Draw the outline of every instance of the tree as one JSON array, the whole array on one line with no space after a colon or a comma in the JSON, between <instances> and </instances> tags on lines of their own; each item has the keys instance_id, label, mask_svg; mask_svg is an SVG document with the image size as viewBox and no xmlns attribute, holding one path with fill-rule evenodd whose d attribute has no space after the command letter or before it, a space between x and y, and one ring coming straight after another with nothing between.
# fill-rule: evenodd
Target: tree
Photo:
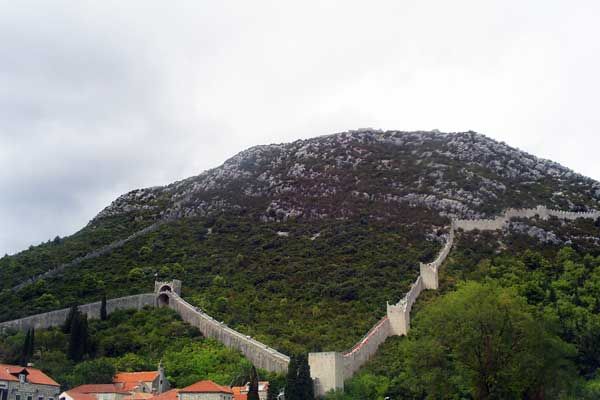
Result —
<instances>
[{"instance_id":1,"label":"tree","mask_svg":"<svg viewBox=\"0 0 600 400\"><path fill-rule=\"evenodd\" d=\"M288 372L286 377L285 396L286 400L299 400L300 398L298 394L297 388L298 374L298 366L297 359L294 355L290 357L290 362L288 366Z\"/></svg>"},{"instance_id":2,"label":"tree","mask_svg":"<svg viewBox=\"0 0 600 400\"><path fill-rule=\"evenodd\" d=\"M299 355L291 357L286 380L285 396L286 400L314 400L314 391L312 378L310 376L310 369L306 355Z\"/></svg>"},{"instance_id":3,"label":"tree","mask_svg":"<svg viewBox=\"0 0 600 400\"><path fill-rule=\"evenodd\" d=\"M68 358L76 362L81 361L84 357L84 355L88 353L90 349L90 343L87 319L87 315L82 314L81 312L77 311L71 320L70 334L68 350Z\"/></svg>"},{"instance_id":4,"label":"tree","mask_svg":"<svg viewBox=\"0 0 600 400\"><path fill-rule=\"evenodd\" d=\"M274 381L269 382L269 383L267 395L267 400L277 400L279 393L279 389L278 385L276 385Z\"/></svg>"},{"instance_id":5,"label":"tree","mask_svg":"<svg viewBox=\"0 0 600 400\"><path fill-rule=\"evenodd\" d=\"M107 303L106 294L103 294L102 301L101 299L100 314L100 318L103 322L104 321L107 319Z\"/></svg>"},{"instance_id":6,"label":"tree","mask_svg":"<svg viewBox=\"0 0 600 400\"><path fill-rule=\"evenodd\" d=\"M297 387L300 394L302 400L314 400L314 390L313 381L310 375L310 367L308 363L307 355L300 355L298 363L298 376Z\"/></svg>"},{"instance_id":7,"label":"tree","mask_svg":"<svg viewBox=\"0 0 600 400\"><path fill-rule=\"evenodd\" d=\"M78 309L77 305L73 305L70 309L65 321L62 327L62 331L67 334L71 332L71 329L72 321L75 315L79 312Z\"/></svg>"},{"instance_id":8,"label":"tree","mask_svg":"<svg viewBox=\"0 0 600 400\"><path fill-rule=\"evenodd\" d=\"M258 385L259 387L258 375L255 366L252 366L251 373L251 375L249 385L249 390L247 396L247 400L259 400Z\"/></svg>"},{"instance_id":9,"label":"tree","mask_svg":"<svg viewBox=\"0 0 600 400\"><path fill-rule=\"evenodd\" d=\"M27 332L23 344L21 351L20 363L22 366L26 366L33 356L34 350L34 341L35 332L34 328L27 329Z\"/></svg>"},{"instance_id":10,"label":"tree","mask_svg":"<svg viewBox=\"0 0 600 400\"><path fill-rule=\"evenodd\" d=\"M98 359L85 361L78 364L73 369L68 379L68 383L71 387L83 384L100 384L111 383L112 379L116 372L116 370L111 360L107 358L100 358Z\"/></svg>"},{"instance_id":11,"label":"tree","mask_svg":"<svg viewBox=\"0 0 600 400\"><path fill-rule=\"evenodd\" d=\"M547 330L543 322L534 317L524 298L517 296L515 290L502 288L492 281L484 284L470 282L459 286L458 290L442 297L424 308L417 316L410 336L407 364L415 393L425 393L431 398L468 397L476 399L491 399L524 398L534 399L551 398L564 388L572 368L567 358L574 354L573 348Z\"/></svg>"}]
</instances>

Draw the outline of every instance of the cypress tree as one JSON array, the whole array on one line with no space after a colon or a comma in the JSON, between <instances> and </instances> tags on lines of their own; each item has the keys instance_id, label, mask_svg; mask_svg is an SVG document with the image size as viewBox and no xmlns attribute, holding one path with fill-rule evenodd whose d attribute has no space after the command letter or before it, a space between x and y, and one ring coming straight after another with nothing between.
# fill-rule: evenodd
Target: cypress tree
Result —
<instances>
[{"instance_id":1,"label":"cypress tree","mask_svg":"<svg viewBox=\"0 0 600 400\"><path fill-rule=\"evenodd\" d=\"M100 318L103 322L104 321L107 319L107 305L106 294L104 294L102 298L100 310Z\"/></svg>"},{"instance_id":2,"label":"cypress tree","mask_svg":"<svg viewBox=\"0 0 600 400\"><path fill-rule=\"evenodd\" d=\"M298 372L297 385L300 397L303 400L314 400L314 392L313 381L310 375L310 368L307 357L304 355L300 355L298 363Z\"/></svg>"},{"instance_id":3,"label":"cypress tree","mask_svg":"<svg viewBox=\"0 0 600 400\"><path fill-rule=\"evenodd\" d=\"M298 394L297 385L298 367L297 360L296 356L290 356L290 362L288 366L288 372L286 377L285 398L287 400L301 400Z\"/></svg>"},{"instance_id":4,"label":"cypress tree","mask_svg":"<svg viewBox=\"0 0 600 400\"><path fill-rule=\"evenodd\" d=\"M269 384L267 395L267 400L277 400L277 398L279 394L279 387L275 385L275 382L271 381Z\"/></svg>"},{"instance_id":5,"label":"cypress tree","mask_svg":"<svg viewBox=\"0 0 600 400\"><path fill-rule=\"evenodd\" d=\"M255 366L252 366L250 382L249 383L249 390L247 396L247 400L260 400L258 390L259 383L258 379L258 375Z\"/></svg>"},{"instance_id":6,"label":"cypress tree","mask_svg":"<svg viewBox=\"0 0 600 400\"><path fill-rule=\"evenodd\" d=\"M28 353L28 359L27 361L31 360L33 357L35 345L35 328L32 327L30 330L29 340Z\"/></svg>"},{"instance_id":7,"label":"cypress tree","mask_svg":"<svg viewBox=\"0 0 600 400\"><path fill-rule=\"evenodd\" d=\"M30 340L31 335L31 331L29 328L26 333L26 334L21 351L20 362L21 366L26 366L29 358L31 341Z\"/></svg>"},{"instance_id":8,"label":"cypress tree","mask_svg":"<svg viewBox=\"0 0 600 400\"><path fill-rule=\"evenodd\" d=\"M71 329L72 321L75 315L78 311L77 305L76 305L71 306L71 307L64 324L63 323L62 329L63 333L67 334L71 332Z\"/></svg>"},{"instance_id":9,"label":"cypress tree","mask_svg":"<svg viewBox=\"0 0 600 400\"><path fill-rule=\"evenodd\" d=\"M82 359L84 355L85 355L90 353L91 347L91 343L89 334L87 314L81 314L80 321L80 329L81 345L81 349Z\"/></svg>"},{"instance_id":10,"label":"cypress tree","mask_svg":"<svg viewBox=\"0 0 600 400\"><path fill-rule=\"evenodd\" d=\"M78 310L73 316L71 320L69 344L68 349L68 358L77 362L82 360L87 346L86 342L87 328L87 318L84 320L83 316Z\"/></svg>"}]
</instances>

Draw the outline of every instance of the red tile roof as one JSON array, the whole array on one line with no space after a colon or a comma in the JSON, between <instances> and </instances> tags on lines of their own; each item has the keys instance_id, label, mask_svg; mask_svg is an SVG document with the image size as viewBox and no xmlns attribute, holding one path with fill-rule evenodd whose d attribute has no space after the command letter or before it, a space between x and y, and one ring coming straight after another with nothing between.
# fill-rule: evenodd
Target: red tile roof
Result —
<instances>
[{"instance_id":1,"label":"red tile roof","mask_svg":"<svg viewBox=\"0 0 600 400\"><path fill-rule=\"evenodd\" d=\"M165 392L159 395L152 397L151 400L178 400L178 397L179 389L172 389L170 390Z\"/></svg>"},{"instance_id":2,"label":"red tile roof","mask_svg":"<svg viewBox=\"0 0 600 400\"><path fill-rule=\"evenodd\" d=\"M128 396L126 396L121 400L146 400L154 397L154 394L150 393L147 393L135 392Z\"/></svg>"},{"instance_id":3,"label":"red tile roof","mask_svg":"<svg viewBox=\"0 0 600 400\"><path fill-rule=\"evenodd\" d=\"M66 394L74 400L97 400L95 396L91 394L84 393L72 391L73 390L70 390L65 392Z\"/></svg>"},{"instance_id":4,"label":"red tile roof","mask_svg":"<svg viewBox=\"0 0 600 400\"><path fill-rule=\"evenodd\" d=\"M122 389L117 385L112 383L110 384L87 384L81 385L70 390L73 392L89 394L92 393L112 393L129 394L131 393Z\"/></svg>"},{"instance_id":5,"label":"red tile roof","mask_svg":"<svg viewBox=\"0 0 600 400\"><path fill-rule=\"evenodd\" d=\"M187 387L180 390L180 393L222 393L233 394L232 390L228 387L219 385L209 380L204 380L195 383Z\"/></svg>"},{"instance_id":6,"label":"red tile roof","mask_svg":"<svg viewBox=\"0 0 600 400\"><path fill-rule=\"evenodd\" d=\"M233 394L234 400L247 400L247 393L241 393L242 391L246 391L246 387L232 387Z\"/></svg>"},{"instance_id":7,"label":"red tile roof","mask_svg":"<svg viewBox=\"0 0 600 400\"><path fill-rule=\"evenodd\" d=\"M22 371L26 371L28 381L33 384L45 385L54 386L60 386L58 383L38 369L29 367L24 367L4 364L0 364L0 379L8 381L19 381L18 376Z\"/></svg>"},{"instance_id":8,"label":"red tile roof","mask_svg":"<svg viewBox=\"0 0 600 400\"><path fill-rule=\"evenodd\" d=\"M113 383L129 383L150 382L154 381L159 375L159 371L145 371L141 372L127 372L117 373L113 378Z\"/></svg>"}]
</instances>

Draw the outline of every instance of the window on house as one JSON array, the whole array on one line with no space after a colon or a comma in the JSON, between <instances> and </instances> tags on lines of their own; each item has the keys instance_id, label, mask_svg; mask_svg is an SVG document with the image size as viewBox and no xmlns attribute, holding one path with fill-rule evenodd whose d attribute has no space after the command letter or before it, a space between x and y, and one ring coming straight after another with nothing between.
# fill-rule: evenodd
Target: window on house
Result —
<instances>
[{"instance_id":1,"label":"window on house","mask_svg":"<svg viewBox=\"0 0 600 400\"><path fill-rule=\"evenodd\" d=\"M24 374L19 374L19 379L20 383L25 383L26 381L26 375Z\"/></svg>"},{"instance_id":2,"label":"window on house","mask_svg":"<svg viewBox=\"0 0 600 400\"><path fill-rule=\"evenodd\" d=\"M27 400L32 400L32 396L30 395L28 395L27 398Z\"/></svg>"},{"instance_id":3,"label":"window on house","mask_svg":"<svg viewBox=\"0 0 600 400\"><path fill-rule=\"evenodd\" d=\"M18 394L15 395L15 400L20 400L21 398L22 397Z\"/></svg>"},{"instance_id":4,"label":"window on house","mask_svg":"<svg viewBox=\"0 0 600 400\"><path fill-rule=\"evenodd\" d=\"M44 400L44 397L42 396L38 396L38 400Z\"/></svg>"}]
</instances>

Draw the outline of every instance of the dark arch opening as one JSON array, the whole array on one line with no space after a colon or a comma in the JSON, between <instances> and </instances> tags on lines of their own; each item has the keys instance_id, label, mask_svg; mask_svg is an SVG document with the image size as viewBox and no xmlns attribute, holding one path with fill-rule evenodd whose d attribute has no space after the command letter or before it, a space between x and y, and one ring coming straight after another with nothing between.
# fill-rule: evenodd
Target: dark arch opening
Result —
<instances>
[{"instance_id":1,"label":"dark arch opening","mask_svg":"<svg viewBox=\"0 0 600 400\"><path fill-rule=\"evenodd\" d=\"M170 286L169 285L165 285L160 288L159 292L163 292L166 291L171 292L172 290Z\"/></svg>"},{"instance_id":2,"label":"dark arch opening","mask_svg":"<svg viewBox=\"0 0 600 400\"><path fill-rule=\"evenodd\" d=\"M157 303L158 307L167 307L169 304L169 297L168 295L163 293L164 294L160 294L157 299Z\"/></svg>"}]
</instances>

